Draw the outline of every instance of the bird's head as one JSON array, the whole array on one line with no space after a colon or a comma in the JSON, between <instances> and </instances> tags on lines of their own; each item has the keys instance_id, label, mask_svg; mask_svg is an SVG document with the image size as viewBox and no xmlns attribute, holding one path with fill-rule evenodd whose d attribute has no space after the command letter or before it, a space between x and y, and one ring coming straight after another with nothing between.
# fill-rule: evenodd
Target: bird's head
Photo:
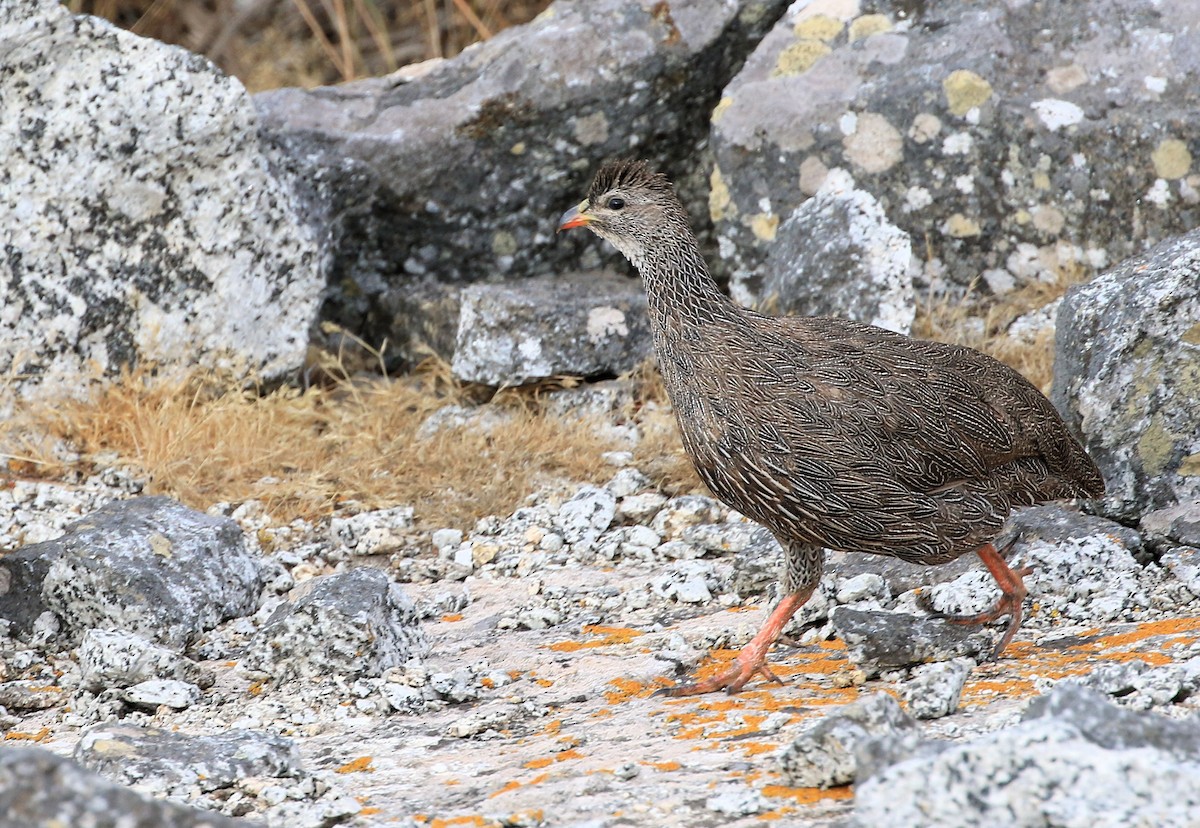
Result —
<instances>
[{"instance_id":1,"label":"bird's head","mask_svg":"<svg viewBox=\"0 0 1200 828\"><path fill-rule=\"evenodd\" d=\"M605 163L597 172L585 200L564 213L558 225L558 231L584 226L611 243L637 266L642 261L647 246L655 240L671 234L670 226L681 219L686 226L687 218L668 179L662 174L654 172L642 161L617 160Z\"/></svg>"}]
</instances>

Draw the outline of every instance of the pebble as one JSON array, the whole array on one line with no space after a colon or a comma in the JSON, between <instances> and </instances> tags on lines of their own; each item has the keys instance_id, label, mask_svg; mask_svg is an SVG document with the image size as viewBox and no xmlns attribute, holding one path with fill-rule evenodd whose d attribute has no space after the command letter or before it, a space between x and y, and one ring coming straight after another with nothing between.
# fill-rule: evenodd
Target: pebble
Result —
<instances>
[{"instance_id":1,"label":"pebble","mask_svg":"<svg viewBox=\"0 0 1200 828\"><path fill-rule=\"evenodd\" d=\"M176 710L185 709L199 702L202 696L200 688L193 684L171 679L155 679L141 682L126 689L123 695L124 700L133 706L148 709L152 711L163 705Z\"/></svg>"},{"instance_id":2,"label":"pebble","mask_svg":"<svg viewBox=\"0 0 1200 828\"><path fill-rule=\"evenodd\" d=\"M965 682L976 662L969 659L957 658L947 662L922 665L914 668L910 678L901 685L901 694L908 712L917 719L937 719L951 714L957 711Z\"/></svg>"}]
</instances>

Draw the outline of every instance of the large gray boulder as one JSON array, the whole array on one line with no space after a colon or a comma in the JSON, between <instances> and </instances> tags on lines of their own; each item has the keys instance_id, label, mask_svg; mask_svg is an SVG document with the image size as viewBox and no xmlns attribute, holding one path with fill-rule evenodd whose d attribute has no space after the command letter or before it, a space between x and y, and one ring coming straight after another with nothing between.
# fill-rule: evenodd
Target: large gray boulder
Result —
<instances>
[{"instance_id":1,"label":"large gray boulder","mask_svg":"<svg viewBox=\"0 0 1200 828\"><path fill-rule=\"evenodd\" d=\"M1192 162L1200 147L1200 9L1192 0L1102 0L1055 3L915 3L899 0L869 4L795 1L729 85L712 115L711 147L717 164L712 176L711 214L735 291L756 298L782 221L819 188L830 170L842 168L881 203L888 219L918 243L925 281L967 285L981 275L995 292L1066 269L1096 270L1200 223L1200 172Z\"/></svg>"},{"instance_id":2,"label":"large gray boulder","mask_svg":"<svg viewBox=\"0 0 1200 828\"><path fill-rule=\"evenodd\" d=\"M208 516L160 495L113 502L71 525L61 538L38 545L47 549L43 556L51 561L40 588L44 604L60 618L70 638L77 639L90 628L114 628L130 631L162 645L179 648L226 619L250 614L256 609L262 581L258 558L246 548L240 528L231 519Z\"/></svg>"},{"instance_id":3,"label":"large gray boulder","mask_svg":"<svg viewBox=\"0 0 1200 828\"><path fill-rule=\"evenodd\" d=\"M1135 520L1146 512L1200 499L1200 231L1195 230L1124 263L1087 284L1069 290L1058 313L1053 401L1082 435L1085 447L1103 472L1107 486L1106 511L1121 519Z\"/></svg>"},{"instance_id":4,"label":"large gray boulder","mask_svg":"<svg viewBox=\"0 0 1200 828\"><path fill-rule=\"evenodd\" d=\"M641 155L676 173L692 171L706 136L708 115L722 87L785 6L785 0L697 0L687 3L645 3L640 0L560 0L528 25L510 28L421 74L412 72L313 90L284 89L255 96L266 132L285 152L280 165L312 184L309 219L334 240L335 254L327 315L373 342L408 343L409 332L388 327L398 316L387 295L421 290L412 286L427 280L462 282L557 272L567 260L590 270L602 264L594 251L580 260L580 250L599 251L599 242L585 234L555 239L555 218L581 198L599 160L615 156ZM685 196L699 208L705 195L703 178L681 178Z\"/></svg>"},{"instance_id":5,"label":"large gray boulder","mask_svg":"<svg viewBox=\"0 0 1200 828\"><path fill-rule=\"evenodd\" d=\"M1023 723L963 744L943 744L941 752L927 750L913 757L902 750L892 752L892 762L856 784L855 821L859 826L914 825L965 828L1002 825L1014 828L1041 828L1052 825L1126 826L1139 825L1185 828L1200 824L1200 730L1193 721L1173 721L1152 713L1140 714L1119 710L1097 691L1063 685L1032 706Z\"/></svg>"},{"instance_id":6,"label":"large gray boulder","mask_svg":"<svg viewBox=\"0 0 1200 828\"><path fill-rule=\"evenodd\" d=\"M43 826L70 826L74 828L234 828L245 823L216 814L185 807L177 804L146 799L126 787L113 783L67 759L40 748L0 747L0 828L33 828Z\"/></svg>"},{"instance_id":7,"label":"large gray boulder","mask_svg":"<svg viewBox=\"0 0 1200 828\"><path fill-rule=\"evenodd\" d=\"M95 17L71 15L57 0L0 3L0 48L6 69L0 75L0 143L5 149L0 185L0 226L4 227L0 272L0 372L18 379L5 383L5 392L78 392L97 368L111 376L127 365L149 364L180 371L202 365L270 379L285 375L301 366L322 287L317 244L311 230L298 220L293 192L271 174L257 134L257 116L243 87L197 55L125 32Z\"/></svg>"}]
</instances>

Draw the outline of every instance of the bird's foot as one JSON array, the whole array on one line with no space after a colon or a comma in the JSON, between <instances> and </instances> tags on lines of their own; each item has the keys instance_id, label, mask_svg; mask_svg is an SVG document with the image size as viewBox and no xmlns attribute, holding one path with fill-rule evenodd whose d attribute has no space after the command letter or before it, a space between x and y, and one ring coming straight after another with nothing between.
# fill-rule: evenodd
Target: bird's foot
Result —
<instances>
[{"instance_id":1,"label":"bird's foot","mask_svg":"<svg viewBox=\"0 0 1200 828\"><path fill-rule=\"evenodd\" d=\"M754 638L739 652L730 668L712 677L658 690L654 695L674 697L693 696L724 689L730 694L736 693L758 673L770 681L785 683L767 666L766 657L771 647L780 637L783 628L796 611L807 599L811 593L811 588L785 596L772 611Z\"/></svg>"},{"instance_id":2,"label":"bird's foot","mask_svg":"<svg viewBox=\"0 0 1200 828\"><path fill-rule=\"evenodd\" d=\"M730 668L708 678L661 689L655 692L654 696L681 697L699 695L723 689L729 694L734 694L741 690L747 682L757 674L761 674L766 679L782 685L784 681L775 674L766 663L766 654L770 643L763 647L756 639L741 650Z\"/></svg>"},{"instance_id":3,"label":"bird's foot","mask_svg":"<svg viewBox=\"0 0 1200 828\"><path fill-rule=\"evenodd\" d=\"M1002 555L989 543L977 552L1001 588L1001 597L991 609L972 615L950 615L934 611L933 616L958 625L979 625L989 623L1007 615L1010 619L1008 626L990 655L989 660L997 660L1016 634L1021 625L1023 617L1023 604L1028 591L1023 582L1023 577L1033 572L1032 567L1026 566L1016 570L1009 568Z\"/></svg>"}]
</instances>

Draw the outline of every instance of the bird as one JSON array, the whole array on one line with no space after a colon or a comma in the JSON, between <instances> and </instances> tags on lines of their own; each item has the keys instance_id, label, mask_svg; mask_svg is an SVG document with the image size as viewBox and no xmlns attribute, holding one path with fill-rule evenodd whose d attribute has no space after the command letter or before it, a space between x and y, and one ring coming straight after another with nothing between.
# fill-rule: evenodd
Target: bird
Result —
<instances>
[{"instance_id":1,"label":"bird","mask_svg":"<svg viewBox=\"0 0 1200 828\"><path fill-rule=\"evenodd\" d=\"M637 269L647 295L653 346L684 448L702 481L719 500L770 530L784 551L778 600L759 630L723 672L663 689L668 696L691 696L723 689L734 694L756 675L781 684L766 658L788 622L819 585L826 550L881 554L924 565L944 564L974 551L997 582L1002 595L991 610L950 620L974 625L1010 618L991 656L997 659L1021 626L1027 569L1012 570L994 541L1014 508L1055 500L1101 498L1104 477L1048 399L1016 370L970 347L920 339L848 319L824 316L772 317L737 304L720 289L710 273L685 210L668 178L639 160L609 160L598 169L583 201L561 215L558 232L583 226L611 244Z\"/></svg>"}]
</instances>

